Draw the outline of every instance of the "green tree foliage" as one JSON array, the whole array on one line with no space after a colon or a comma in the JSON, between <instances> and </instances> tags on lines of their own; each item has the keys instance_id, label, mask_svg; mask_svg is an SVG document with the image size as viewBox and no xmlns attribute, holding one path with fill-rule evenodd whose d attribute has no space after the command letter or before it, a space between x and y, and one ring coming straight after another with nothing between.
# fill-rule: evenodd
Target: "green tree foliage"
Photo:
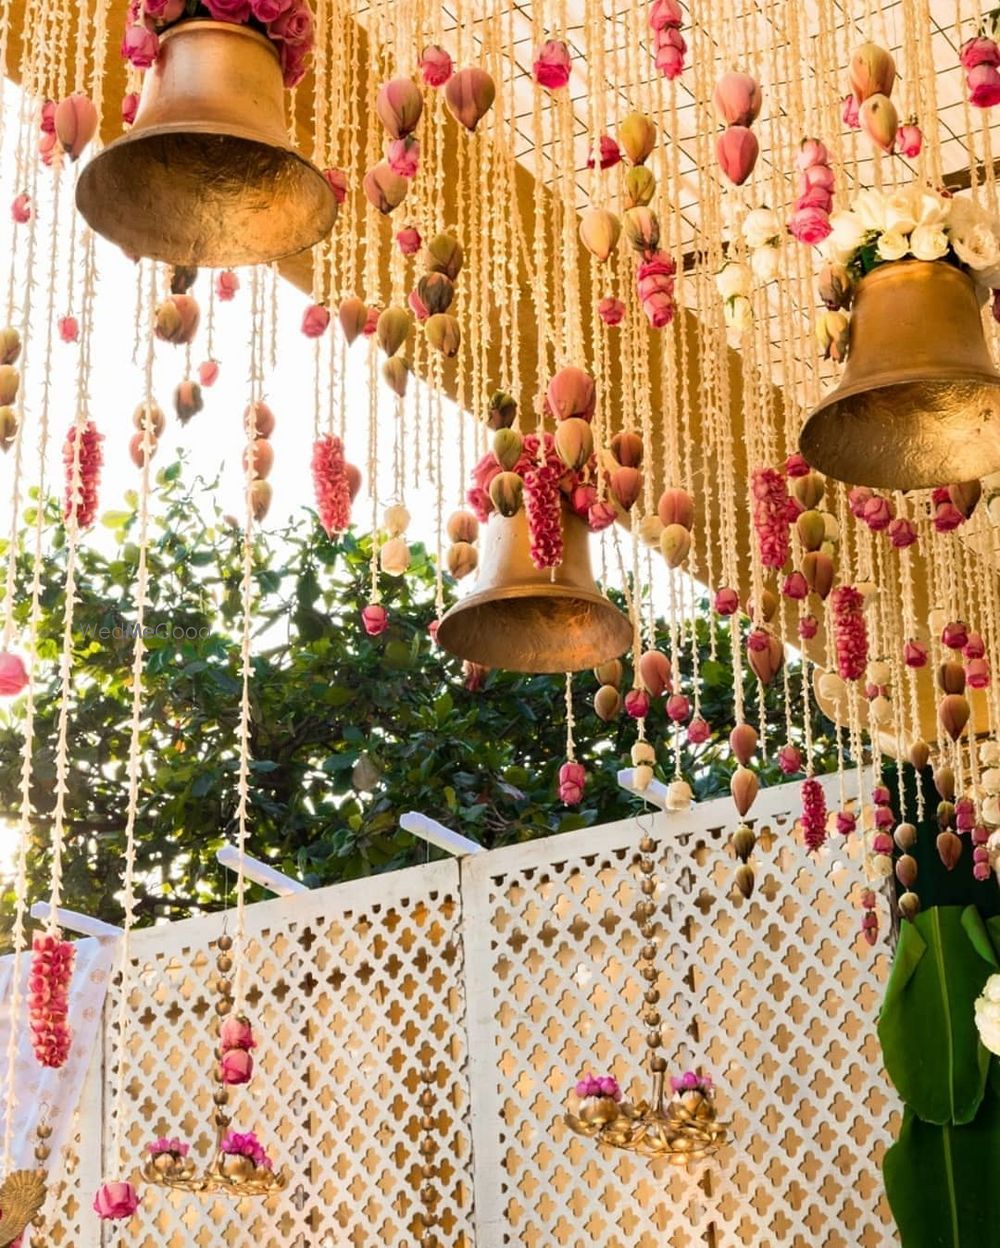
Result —
<instances>
[{"instance_id":1,"label":"green tree foliage","mask_svg":"<svg viewBox=\"0 0 1000 1248\"><path fill-rule=\"evenodd\" d=\"M590 775L583 804L571 811L559 803L555 781L565 748L564 680L489 672L478 689L467 688L461 665L436 648L427 630L434 617L436 578L432 561L418 545L405 578L382 578L391 627L378 639L366 636L359 615L368 598L371 539L352 534L331 541L308 512L297 523L257 538L252 686L251 851L314 886L423 862L428 848L397 827L401 812L420 809L491 848L630 815L640 804L615 784L636 733L629 719L605 726L592 711L593 675L581 674L574 686L577 750ZM139 919L174 918L221 905L229 882L213 855L235 833L242 532L213 506L213 482L183 483L180 464L160 472L149 556L150 584L137 858ZM102 517L115 543L84 541L79 551L70 719L71 762L64 864L64 901L69 905L116 922L126 805L134 587L138 562L136 500L130 496L125 509ZM32 898L46 895L53 801L66 550L57 507L50 503L46 518L32 792L35 822L28 869ZM726 792L732 767L725 744L734 717L728 629L711 641L709 622L698 623L703 714L715 730L709 743L687 750L686 775L700 800ZM24 699L0 709L0 818L15 822L19 805ZM27 630L30 605L30 540L26 533L18 562L16 620ZM766 694L770 740L776 746L786 740L780 679ZM666 717L658 706L649 721L666 775L671 774ZM819 721L812 726L821 771L835 764ZM790 695L800 706L801 672L789 671ZM764 783L781 779L771 762L761 770ZM12 899L8 886L0 919L9 922ZM756 692L747 685L748 706L756 707Z\"/></svg>"}]
</instances>

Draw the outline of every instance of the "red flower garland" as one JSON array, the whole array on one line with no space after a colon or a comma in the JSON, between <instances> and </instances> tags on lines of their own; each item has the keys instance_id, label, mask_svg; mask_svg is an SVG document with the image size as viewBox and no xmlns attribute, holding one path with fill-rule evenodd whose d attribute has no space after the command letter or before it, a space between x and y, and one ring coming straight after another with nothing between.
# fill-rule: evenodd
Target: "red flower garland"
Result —
<instances>
[{"instance_id":1,"label":"red flower garland","mask_svg":"<svg viewBox=\"0 0 1000 1248\"><path fill-rule=\"evenodd\" d=\"M68 1022L69 987L72 974L75 951L73 944L53 935L41 935L36 933L33 940L33 952L29 980L29 1020L33 1050L38 1061L44 1067L61 1068L69 1056L72 1034Z\"/></svg>"},{"instance_id":2,"label":"red flower garland","mask_svg":"<svg viewBox=\"0 0 1000 1248\"><path fill-rule=\"evenodd\" d=\"M89 528L96 516L98 505L98 488L103 460L101 445L103 438L93 421L89 421L83 426L79 455L79 494L74 493L74 462L77 430L75 426L70 429L63 447L63 458L66 481L64 508L64 519L68 522L74 515L79 529Z\"/></svg>"},{"instance_id":3,"label":"red flower garland","mask_svg":"<svg viewBox=\"0 0 1000 1248\"><path fill-rule=\"evenodd\" d=\"M560 480L565 470L560 461L547 459L545 463L535 466L524 474L524 503L528 522L531 557L536 568L550 568L559 566L562 562L564 546L562 525Z\"/></svg>"},{"instance_id":4,"label":"red flower garland","mask_svg":"<svg viewBox=\"0 0 1000 1248\"><path fill-rule=\"evenodd\" d=\"M824 791L818 780L810 778L803 782L801 791L803 808L802 815L802 825L806 847L811 852L815 852L825 843L827 836L827 812Z\"/></svg>"},{"instance_id":5,"label":"red flower garland","mask_svg":"<svg viewBox=\"0 0 1000 1248\"><path fill-rule=\"evenodd\" d=\"M761 560L765 567L780 569L787 562L790 552L790 525L795 513L795 505L789 496L784 476L774 468L758 468L752 472L753 523L758 538Z\"/></svg>"},{"instance_id":6,"label":"red flower garland","mask_svg":"<svg viewBox=\"0 0 1000 1248\"><path fill-rule=\"evenodd\" d=\"M839 676L845 680L858 680L864 672L868 657L868 644L867 631L863 613L863 600L861 595L854 587L842 586L834 591L831 601Z\"/></svg>"},{"instance_id":7,"label":"red flower garland","mask_svg":"<svg viewBox=\"0 0 1000 1248\"><path fill-rule=\"evenodd\" d=\"M328 536L345 531L350 525L351 506L350 489L346 473L342 441L334 435L327 435L315 441L311 464L315 495L321 523Z\"/></svg>"}]
</instances>

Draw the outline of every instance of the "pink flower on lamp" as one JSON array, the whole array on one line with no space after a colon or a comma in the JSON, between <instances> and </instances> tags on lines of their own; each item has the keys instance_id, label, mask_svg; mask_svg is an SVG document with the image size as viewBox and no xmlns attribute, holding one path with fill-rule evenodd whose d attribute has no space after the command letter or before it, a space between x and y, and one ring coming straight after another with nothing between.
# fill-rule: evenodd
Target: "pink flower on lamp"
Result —
<instances>
[{"instance_id":1,"label":"pink flower on lamp","mask_svg":"<svg viewBox=\"0 0 1000 1248\"><path fill-rule=\"evenodd\" d=\"M558 784L560 800L566 805L571 806L578 805L582 798L586 782L586 771L581 763L574 761L568 761L560 767Z\"/></svg>"},{"instance_id":2,"label":"pink flower on lamp","mask_svg":"<svg viewBox=\"0 0 1000 1248\"><path fill-rule=\"evenodd\" d=\"M245 1156L250 1159L258 1169L273 1169L273 1162L266 1153L256 1136L253 1132L241 1133L229 1132L222 1141L220 1147L220 1152L227 1155Z\"/></svg>"},{"instance_id":3,"label":"pink flower on lamp","mask_svg":"<svg viewBox=\"0 0 1000 1248\"><path fill-rule=\"evenodd\" d=\"M562 40L548 40L539 51L533 66L534 79L543 87L551 91L562 89L568 84L571 72L571 60L568 46Z\"/></svg>"},{"instance_id":4,"label":"pink flower on lamp","mask_svg":"<svg viewBox=\"0 0 1000 1248\"><path fill-rule=\"evenodd\" d=\"M189 1152L189 1145L177 1138L170 1138L162 1137L147 1146L147 1151L150 1156L166 1154L180 1158L187 1156Z\"/></svg>"},{"instance_id":5,"label":"pink flower on lamp","mask_svg":"<svg viewBox=\"0 0 1000 1248\"><path fill-rule=\"evenodd\" d=\"M587 1074L575 1086L576 1095L582 1099L597 1098L605 1098L620 1102L622 1098L622 1092L616 1079L610 1076L599 1077Z\"/></svg>"},{"instance_id":6,"label":"pink flower on lamp","mask_svg":"<svg viewBox=\"0 0 1000 1248\"><path fill-rule=\"evenodd\" d=\"M367 634L373 637L378 636L385 632L389 623L388 611L380 604L371 603L362 610L362 622Z\"/></svg>"},{"instance_id":7,"label":"pink flower on lamp","mask_svg":"<svg viewBox=\"0 0 1000 1248\"><path fill-rule=\"evenodd\" d=\"M421 55L419 66L424 83L429 86L437 88L446 84L453 74L453 63L450 54L442 47L433 44L425 47Z\"/></svg>"},{"instance_id":8,"label":"pink flower on lamp","mask_svg":"<svg viewBox=\"0 0 1000 1248\"><path fill-rule=\"evenodd\" d=\"M671 1090L675 1095L691 1091L695 1091L705 1094L711 1093L713 1089L712 1077L700 1075L695 1072L687 1072L679 1076L671 1076L670 1081Z\"/></svg>"},{"instance_id":9,"label":"pink flower on lamp","mask_svg":"<svg viewBox=\"0 0 1000 1248\"><path fill-rule=\"evenodd\" d=\"M140 1202L136 1190L130 1182L106 1182L98 1189L93 1202L93 1209L102 1220L124 1220L132 1217L139 1207Z\"/></svg>"},{"instance_id":10,"label":"pink flower on lamp","mask_svg":"<svg viewBox=\"0 0 1000 1248\"><path fill-rule=\"evenodd\" d=\"M7 651L0 651L0 697L14 697L19 695L27 686L29 682L28 672L21 658Z\"/></svg>"}]
</instances>

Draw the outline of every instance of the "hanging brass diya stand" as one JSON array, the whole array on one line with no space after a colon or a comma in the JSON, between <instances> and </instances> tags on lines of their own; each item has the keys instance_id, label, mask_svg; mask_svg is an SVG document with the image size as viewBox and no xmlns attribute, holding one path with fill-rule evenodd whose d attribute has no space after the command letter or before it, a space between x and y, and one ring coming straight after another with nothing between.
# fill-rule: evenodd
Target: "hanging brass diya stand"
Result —
<instances>
[{"instance_id":1,"label":"hanging brass diya stand","mask_svg":"<svg viewBox=\"0 0 1000 1248\"><path fill-rule=\"evenodd\" d=\"M639 974L646 984L643 996L642 1021L648 1029L646 1037L652 1086L650 1099L631 1103L606 1094L584 1098L577 1114L567 1112L564 1119L570 1130L608 1146L681 1166L708 1158L718 1152L728 1141L729 1124L718 1121L711 1081L696 1074L687 1074L667 1087L667 1061L659 1052L662 1045L661 993L656 984L658 978L655 916L656 910L655 841L645 834L640 843L641 898L635 909L643 942L639 957Z\"/></svg>"},{"instance_id":2,"label":"hanging brass diya stand","mask_svg":"<svg viewBox=\"0 0 1000 1248\"><path fill-rule=\"evenodd\" d=\"M216 1150L209 1165L200 1171L186 1152L165 1149L147 1157L142 1170L143 1178L152 1184L202 1194L223 1194L238 1197L266 1197L287 1187L288 1177L285 1171L258 1164L248 1155L223 1151L222 1144L230 1130L232 1118L228 1111L230 1094L217 1069L216 1076L218 1085L213 1095L215 1109L213 1117L216 1134ZM216 990L219 994L214 1008L220 1021L231 1012L234 1004L230 975L233 969L232 938L225 933L218 938ZM221 1048L216 1055L221 1060Z\"/></svg>"}]
</instances>

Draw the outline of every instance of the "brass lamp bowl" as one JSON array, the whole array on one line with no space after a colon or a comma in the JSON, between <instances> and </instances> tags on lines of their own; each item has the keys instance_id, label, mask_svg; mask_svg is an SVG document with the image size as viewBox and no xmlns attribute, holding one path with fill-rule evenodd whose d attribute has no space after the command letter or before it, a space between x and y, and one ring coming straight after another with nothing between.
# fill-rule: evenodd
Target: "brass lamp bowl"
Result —
<instances>
[{"instance_id":1,"label":"brass lamp bowl","mask_svg":"<svg viewBox=\"0 0 1000 1248\"><path fill-rule=\"evenodd\" d=\"M811 414L800 435L800 450L811 466L837 480L879 488L909 490L965 482L1000 470L1000 375L994 367L983 333L979 301L972 279L950 263L907 260L878 266L858 283L849 330L849 352L841 383Z\"/></svg>"},{"instance_id":2,"label":"brass lamp bowl","mask_svg":"<svg viewBox=\"0 0 1000 1248\"><path fill-rule=\"evenodd\" d=\"M328 234L337 218L337 201L319 170L290 146L284 112L285 95L277 49L264 35L246 26L197 19L181 22L162 35L157 60L145 75L137 115L131 130L95 156L79 178L76 203L86 222L128 254L185 266L226 267L270 262L304 250Z\"/></svg>"},{"instance_id":3,"label":"brass lamp bowl","mask_svg":"<svg viewBox=\"0 0 1000 1248\"><path fill-rule=\"evenodd\" d=\"M453 607L442 619L436 638L441 646L455 655L487 667L526 673L553 673L588 669L622 655L633 640L630 620L599 591L591 570L588 528L583 520L563 508L564 559L557 569L537 569L531 558L527 517L523 507L510 519L494 514L485 527L480 543L479 575L474 592Z\"/></svg>"}]
</instances>

